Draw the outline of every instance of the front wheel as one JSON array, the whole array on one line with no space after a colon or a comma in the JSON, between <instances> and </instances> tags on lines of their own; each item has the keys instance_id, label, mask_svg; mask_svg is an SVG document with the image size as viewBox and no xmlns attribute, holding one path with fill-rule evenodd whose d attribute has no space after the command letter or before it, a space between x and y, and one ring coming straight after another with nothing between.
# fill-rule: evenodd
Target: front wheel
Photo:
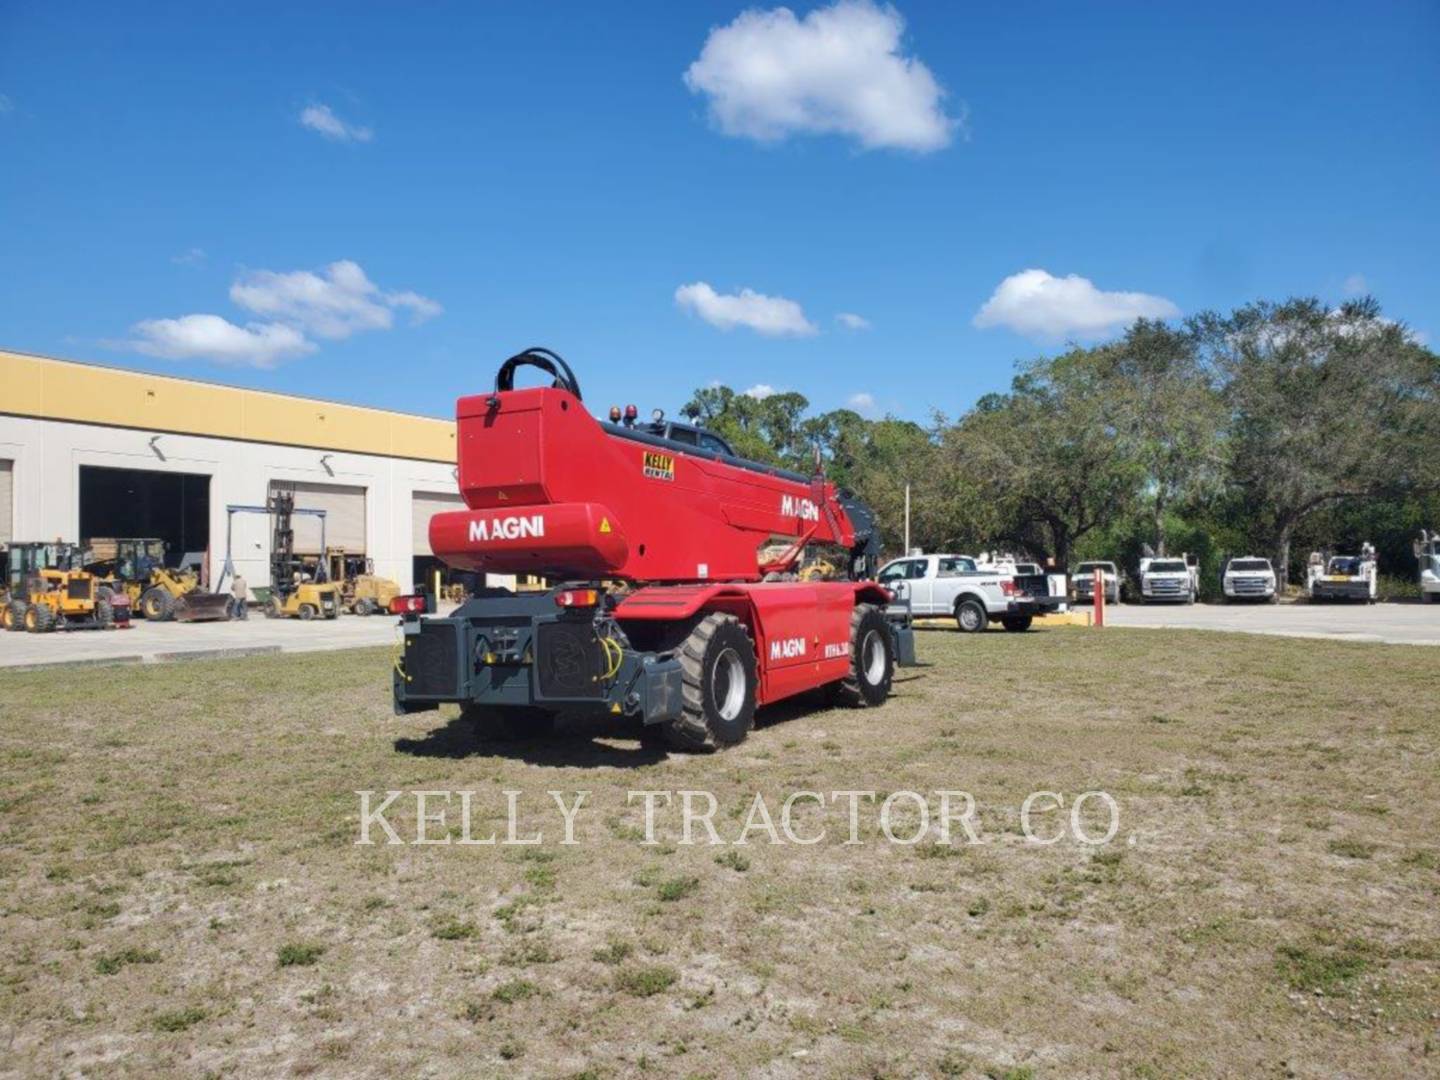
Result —
<instances>
[{"instance_id":1,"label":"front wheel","mask_svg":"<svg viewBox=\"0 0 1440 1080\"><path fill-rule=\"evenodd\" d=\"M141 597L140 604L141 612L148 621L167 621L172 618L174 613L175 599L166 590L159 586L153 586L144 592Z\"/></svg>"},{"instance_id":2,"label":"front wheel","mask_svg":"<svg viewBox=\"0 0 1440 1080\"><path fill-rule=\"evenodd\" d=\"M306 603L302 603L298 609L299 618L303 621L310 621L314 619L318 613L316 606Z\"/></svg>"},{"instance_id":3,"label":"front wheel","mask_svg":"<svg viewBox=\"0 0 1440 1080\"><path fill-rule=\"evenodd\" d=\"M1011 632L1024 632L1029 630L1033 621L1033 617L1028 615L1023 616L1009 616L1002 618L1002 624L1005 630Z\"/></svg>"},{"instance_id":4,"label":"front wheel","mask_svg":"<svg viewBox=\"0 0 1440 1080\"><path fill-rule=\"evenodd\" d=\"M32 633L47 633L53 631L56 626L56 615L49 607L43 604L36 604L28 607L24 617L26 630Z\"/></svg>"},{"instance_id":5,"label":"front wheel","mask_svg":"<svg viewBox=\"0 0 1440 1080\"><path fill-rule=\"evenodd\" d=\"M844 679L832 685L832 700L837 704L855 707L873 707L884 703L890 694L894 669L893 640L889 625L881 609L871 605L857 605L852 614L849 646L850 672Z\"/></svg>"},{"instance_id":6,"label":"front wheel","mask_svg":"<svg viewBox=\"0 0 1440 1080\"><path fill-rule=\"evenodd\" d=\"M672 748L686 752L705 751L742 742L753 727L758 682L754 647L744 626L732 615L712 612L693 629L680 650L682 673L682 715L663 727L666 741Z\"/></svg>"},{"instance_id":7,"label":"front wheel","mask_svg":"<svg viewBox=\"0 0 1440 1080\"><path fill-rule=\"evenodd\" d=\"M15 599L8 604L0 615L0 620L6 630L13 632L22 632L25 628L25 617L28 606L23 600Z\"/></svg>"},{"instance_id":8,"label":"front wheel","mask_svg":"<svg viewBox=\"0 0 1440 1080\"><path fill-rule=\"evenodd\" d=\"M979 600L972 598L961 600L956 608L956 614L957 626L961 632L972 633L984 631L988 624L988 615L984 606Z\"/></svg>"}]
</instances>

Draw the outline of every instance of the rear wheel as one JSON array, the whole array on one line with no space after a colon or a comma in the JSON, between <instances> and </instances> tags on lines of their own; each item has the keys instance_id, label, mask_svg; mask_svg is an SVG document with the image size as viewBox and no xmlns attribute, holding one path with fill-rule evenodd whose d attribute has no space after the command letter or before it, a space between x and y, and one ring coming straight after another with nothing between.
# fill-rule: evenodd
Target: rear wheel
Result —
<instances>
[{"instance_id":1,"label":"rear wheel","mask_svg":"<svg viewBox=\"0 0 1440 1080\"><path fill-rule=\"evenodd\" d=\"M299 605L298 613L299 617L302 621L310 621L314 619L318 613L317 609L313 604L303 603Z\"/></svg>"},{"instance_id":2,"label":"rear wheel","mask_svg":"<svg viewBox=\"0 0 1440 1080\"><path fill-rule=\"evenodd\" d=\"M367 598L361 598L354 603L352 610L355 615L366 616L372 614L372 602Z\"/></svg>"},{"instance_id":3,"label":"rear wheel","mask_svg":"<svg viewBox=\"0 0 1440 1080\"><path fill-rule=\"evenodd\" d=\"M109 599L102 599L97 601L95 608L95 620L98 627L102 629L111 629L114 624L114 609Z\"/></svg>"},{"instance_id":4,"label":"rear wheel","mask_svg":"<svg viewBox=\"0 0 1440 1080\"><path fill-rule=\"evenodd\" d=\"M22 632L25 628L25 614L28 606L23 600L15 599L8 604L0 615L5 629L12 632Z\"/></svg>"},{"instance_id":5,"label":"rear wheel","mask_svg":"<svg viewBox=\"0 0 1440 1080\"><path fill-rule=\"evenodd\" d=\"M663 728L666 741L673 749L690 752L716 749L743 741L753 726L757 687L756 659L753 644L743 625L734 615L715 613L706 616L689 635L679 652L682 668L682 714Z\"/></svg>"},{"instance_id":6,"label":"rear wheel","mask_svg":"<svg viewBox=\"0 0 1440 1080\"><path fill-rule=\"evenodd\" d=\"M834 703L855 707L871 707L881 705L890 695L894 668L893 641L888 623L880 609L872 605L857 605L852 614L849 646L850 656L850 671L846 678L832 685L831 696Z\"/></svg>"},{"instance_id":7,"label":"rear wheel","mask_svg":"<svg viewBox=\"0 0 1440 1080\"><path fill-rule=\"evenodd\" d=\"M553 732L556 719L555 713L536 707L516 706L496 707L470 703L461 706L461 719L472 725L480 738L489 741L514 741L548 736Z\"/></svg>"},{"instance_id":8,"label":"rear wheel","mask_svg":"<svg viewBox=\"0 0 1440 1080\"><path fill-rule=\"evenodd\" d=\"M1029 630L1033 621L1033 617L1028 615L1023 616L1007 616L1002 618L1002 624L1005 630L1011 632L1024 632Z\"/></svg>"},{"instance_id":9,"label":"rear wheel","mask_svg":"<svg viewBox=\"0 0 1440 1080\"><path fill-rule=\"evenodd\" d=\"M283 614L281 603L278 597L272 595L265 605L264 611L267 618L276 619L281 618Z\"/></svg>"},{"instance_id":10,"label":"rear wheel","mask_svg":"<svg viewBox=\"0 0 1440 1080\"><path fill-rule=\"evenodd\" d=\"M956 608L956 618L958 627L961 632L971 633L984 631L988 624L988 615L985 608L981 602L973 597L960 600Z\"/></svg>"},{"instance_id":11,"label":"rear wheel","mask_svg":"<svg viewBox=\"0 0 1440 1080\"><path fill-rule=\"evenodd\" d=\"M35 604L28 607L25 614L25 626L28 631L34 633L46 633L54 630L56 622L56 615L48 606L41 604Z\"/></svg>"}]
</instances>

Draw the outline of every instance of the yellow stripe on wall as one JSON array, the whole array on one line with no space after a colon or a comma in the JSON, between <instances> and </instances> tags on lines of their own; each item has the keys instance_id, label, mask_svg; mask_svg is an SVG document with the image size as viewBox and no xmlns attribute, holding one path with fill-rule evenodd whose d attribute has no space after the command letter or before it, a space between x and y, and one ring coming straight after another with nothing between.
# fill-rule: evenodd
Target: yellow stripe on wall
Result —
<instances>
[{"instance_id":1,"label":"yellow stripe on wall","mask_svg":"<svg viewBox=\"0 0 1440 1080\"><path fill-rule=\"evenodd\" d=\"M220 385L187 379L123 370L0 350L0 412L20 416L289 445L449 463L456 461L454 421Z\"/></svg>"}]
</instances>

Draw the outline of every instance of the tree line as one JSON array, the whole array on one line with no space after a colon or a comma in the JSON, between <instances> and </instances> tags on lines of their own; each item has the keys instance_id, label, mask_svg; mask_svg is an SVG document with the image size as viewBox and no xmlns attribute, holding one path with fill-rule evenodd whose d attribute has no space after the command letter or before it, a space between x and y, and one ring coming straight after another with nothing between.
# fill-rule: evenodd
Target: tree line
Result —
<instances>
[{"instance_id":1,"label":"tree line","mask_svg":"<svg viewBox=\"0 0 1440 1080\"><path fill-rule=\"evenodd\" d=\"M1363 540L1377 544L1383 574L1413 576L1410 543L1420 527L1440 528L1440 357L1369 297L1331 307L1312 297L1250 304L1227 314L1204 312L1177 323L1138 320L1117 340L1018 363L1008 392L985 395L955 420L936 410L924 424L896 418L868 419L848 408L814 415L804 395L790 391L757 398L719 385L696 390L683 415L725 436L741 455L809 473L817 447L830 478L858 493L877 512L888 554L902 553L905 486L911 486L911 543L933 551L1005 547L1070 564L1082 559L1113 559L1132 573L1143 549L1199 555L1210 582L1225 556L1264 554L1297 581L1309 550L1355 550Z\"/></svg>"}]
</instances>

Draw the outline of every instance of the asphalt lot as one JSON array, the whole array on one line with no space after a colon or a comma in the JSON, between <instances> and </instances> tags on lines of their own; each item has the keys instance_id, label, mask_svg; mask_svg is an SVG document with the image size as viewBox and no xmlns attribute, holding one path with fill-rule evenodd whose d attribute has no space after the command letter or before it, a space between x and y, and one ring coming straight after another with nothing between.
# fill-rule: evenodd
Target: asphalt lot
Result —
<instances>
[{"instance_id":1,"label":"asphalt lot","mask_svg":"<svg viewBox=\"0 0 1440 1080\"><path fill-rule=\"evenodd\" d=\"M1120 627L1206 629L1211 630L1401 644L1440 645L1440 606L1415 603L1391 603L1367 605L1288 603L1284 604L1206 604L1184 605L1158 604L1144 605L1126 604L1106 609L1107 624Z\"/></svg>"},{"instance_id":2,"label":"asphalt lot","mask_svg":"<svg viewBox=\"0 0 1440 1080\"><path fill-rule=\"evenodd\" d=\"M396 640L395 619L388 616L357 617L344 614L332 621L303 623L296 619L271 620L254 613L247 621L185 624L136 621L129 629L46 634L0 633L0 667L24 667L59 663L158 662L261 653L322 651L392 644ZM1107 622L1116 627L1197 629L1401 644L1440 645L1440 607L1416 604L1314 605L1300 603L1276 605L1125 605L1107 608Z\"/></svg>"},{"instance_id":3,"label":"asphalt lot","mask_svg":"<svg viewBox=\"0 0 1440 1080\"><path fill-rule=\"evenodd\" d=\"M396 619L387 615L364 617L341 614L337 619L303 622L297 619L268 619L254 612L246 621L190 623L134 621L129 628L108 631L88 630L42 634L0 632L0 668L60 663L151 662L258 653L320 651L384 645L396 641Z\"/></svg>"}]
</instances>

